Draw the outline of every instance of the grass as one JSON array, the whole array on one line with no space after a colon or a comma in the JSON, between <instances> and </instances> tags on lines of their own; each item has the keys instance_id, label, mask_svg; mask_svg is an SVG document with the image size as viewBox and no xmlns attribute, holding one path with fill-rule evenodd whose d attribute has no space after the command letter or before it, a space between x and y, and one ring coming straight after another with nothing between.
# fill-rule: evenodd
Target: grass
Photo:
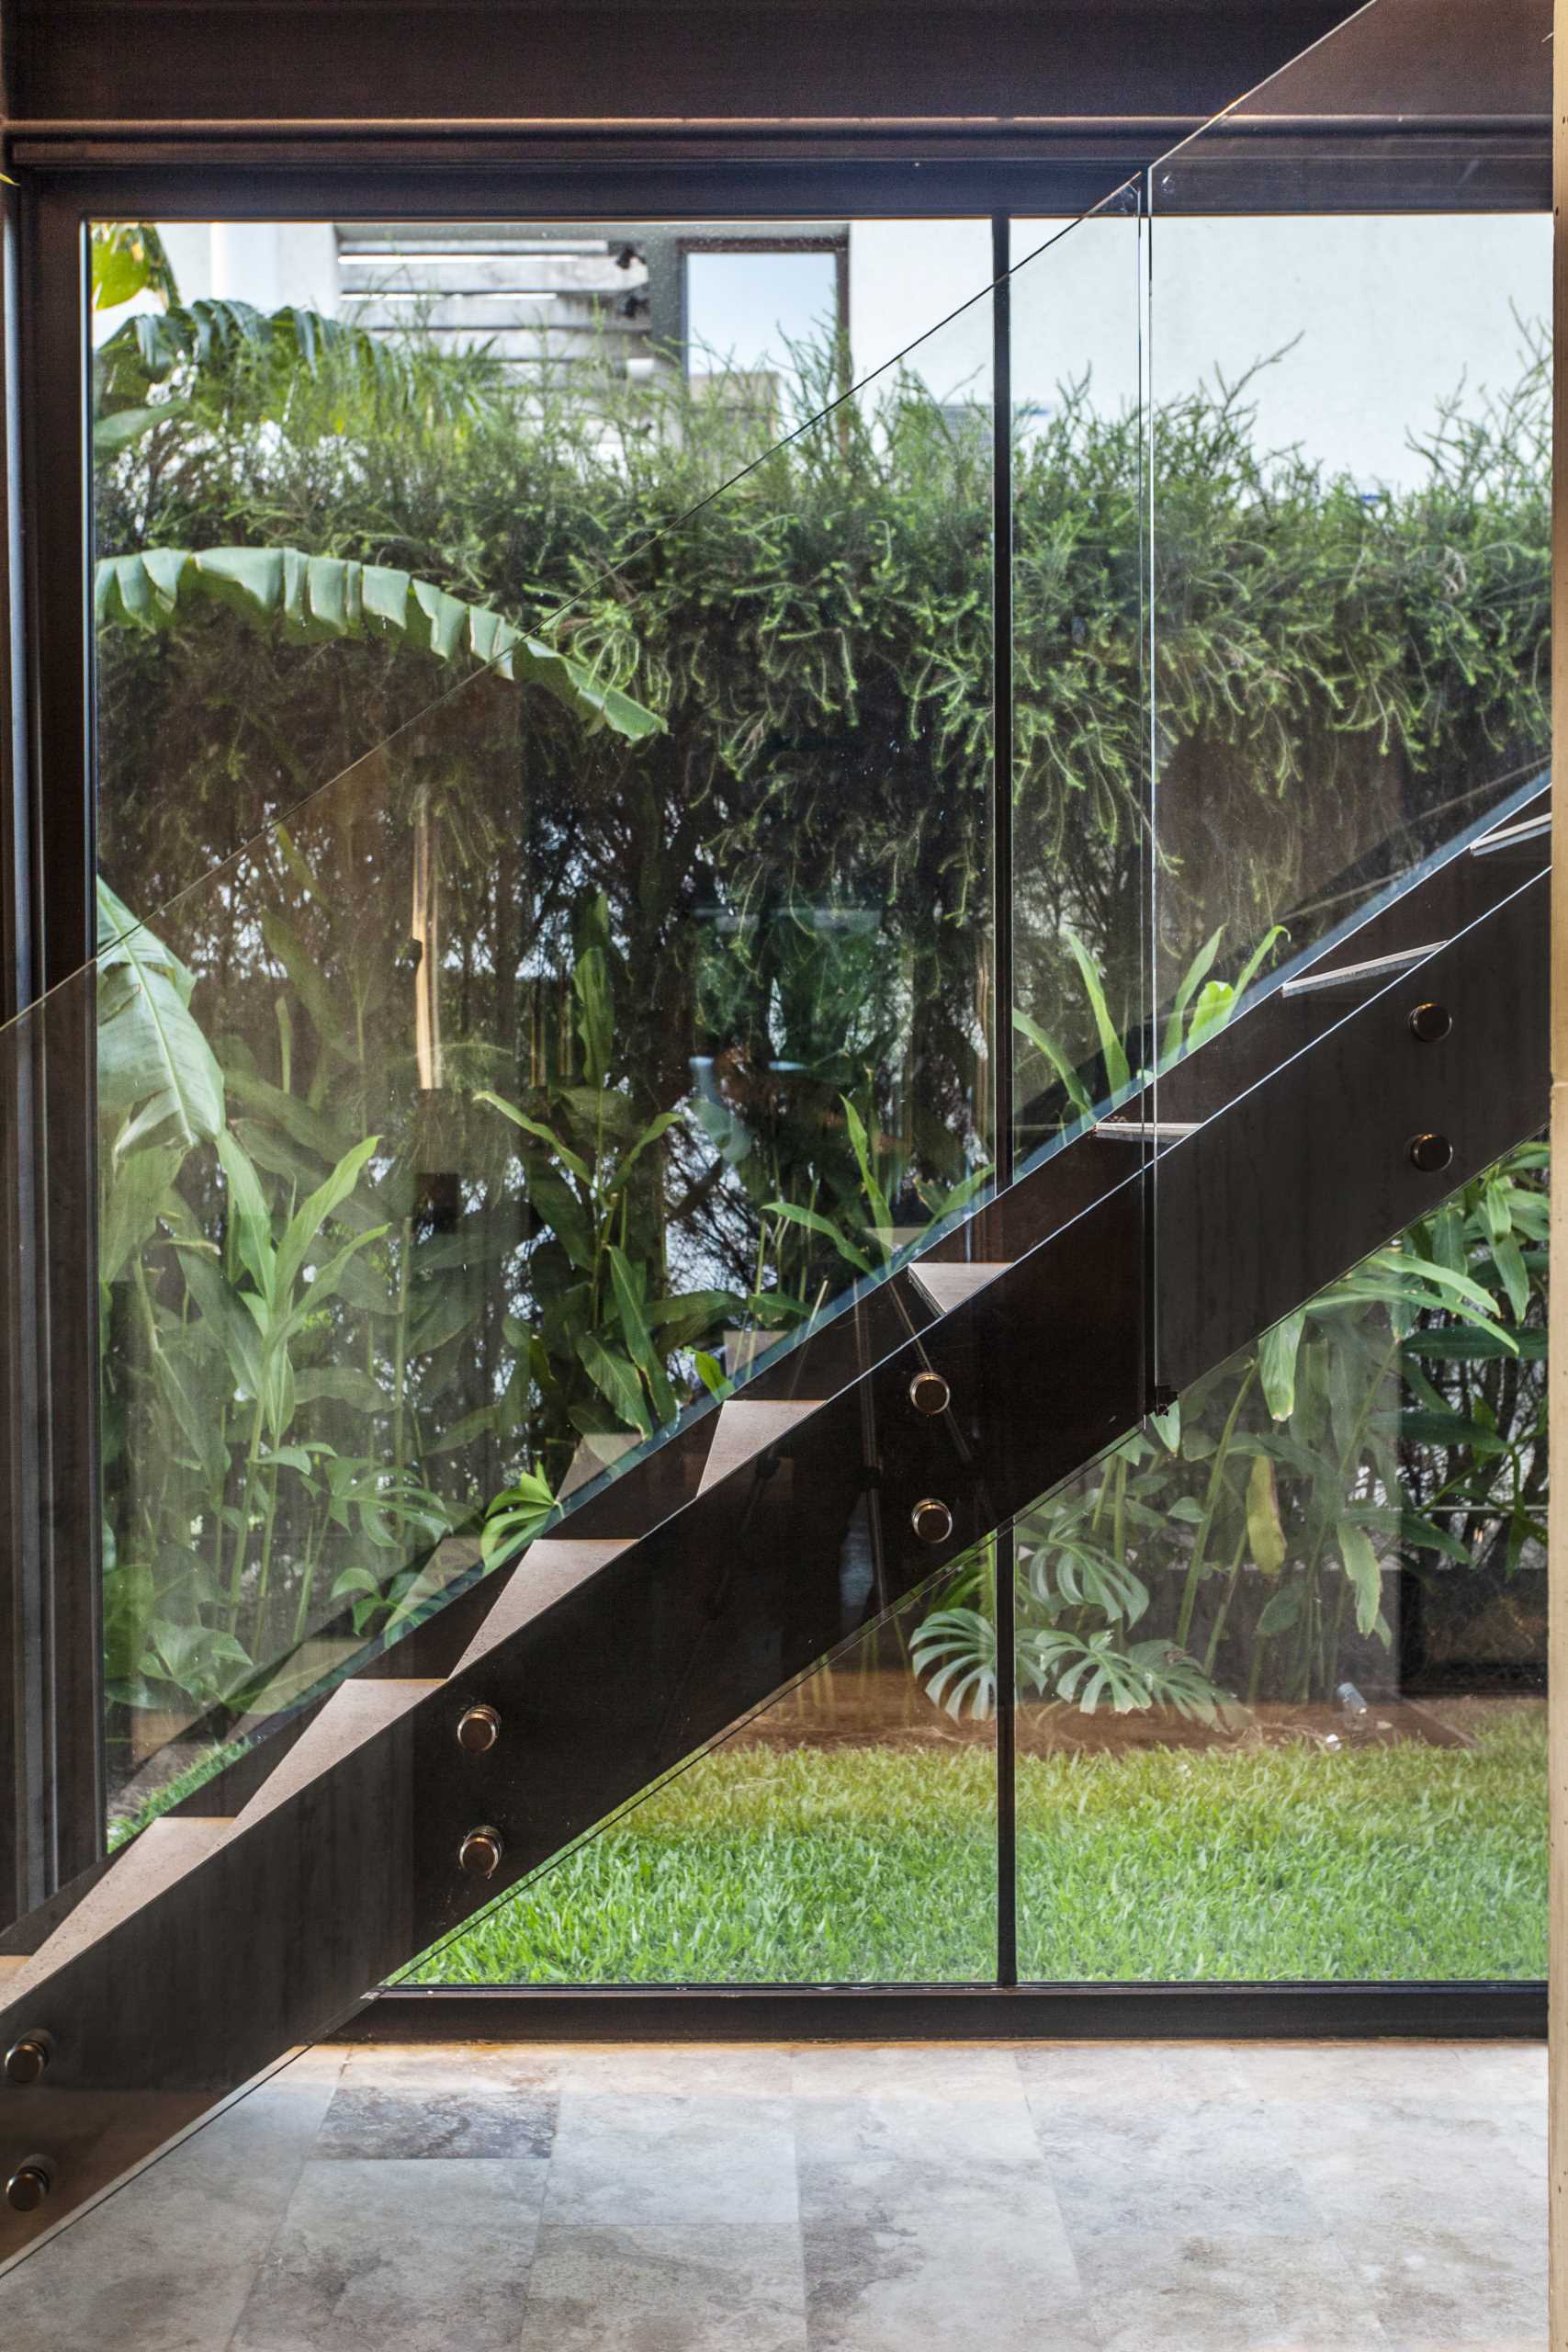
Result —
<instances>
[{"instance_id":1,"label":"grass","mask_svg":"<svg viewBox=\"0 0 1568 2352\"><path fill-rule=\"evenodd\" d=\"M1476 1978L1543 1975L1546 1962L1546 1775L1544 1709L1520 1707L1491 1714L1475 1748L1178 1750L1022 1758L1019 1763L1020 1945L1022 1973L1045 1980ZM994 1774L987 1751L732 1747L705 1758L411 1972L421 1982L655 1983L986 1979L994 1968Z\"/></svg>"}]
</instances>

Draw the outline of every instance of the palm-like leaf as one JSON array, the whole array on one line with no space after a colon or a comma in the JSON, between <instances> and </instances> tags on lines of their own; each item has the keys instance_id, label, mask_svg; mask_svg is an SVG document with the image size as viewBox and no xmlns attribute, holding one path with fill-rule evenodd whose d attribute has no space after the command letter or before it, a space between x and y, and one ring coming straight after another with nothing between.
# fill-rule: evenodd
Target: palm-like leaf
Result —
<instances>
[{"instance_id":1,"label":"palm-like leaf","mask_svg":"<svg viewBox=\"0 0 1568 2352\"><path fill-rule=\"evenodd\" d=\"M661 729L659 718L618 689L599 684L585 665L524 633L491 608L465 603L434 583L398 569L278 548L221 547L203 549L152 548L100 558L95 580L95 612L98 627L122 625L164 631L201 608L232 610L250 625L304 639L393 639L444 662L467 660L510 682L537 685L580 718L637 742Z\"/></svg>"}]
</instances>

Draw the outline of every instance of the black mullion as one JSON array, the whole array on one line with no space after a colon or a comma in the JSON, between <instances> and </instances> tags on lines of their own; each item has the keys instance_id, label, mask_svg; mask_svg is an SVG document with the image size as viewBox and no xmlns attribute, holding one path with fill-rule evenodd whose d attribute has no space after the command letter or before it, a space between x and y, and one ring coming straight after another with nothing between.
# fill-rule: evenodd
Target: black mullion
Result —
<instances>
[{"instance_id":1,"label":"black mullion","mask_svg":"<svg viewBox=\"0 0 1568 2352\"><path fill-rule=\"evenodd\" d=\"M1010 216L992 217L993 437L993 642L992 902L993 976L991 1058L996 1181L998 1186L1011 1183L1013 1170L1014 1098L1011 1015L1013 1001L1013 762L1012 447L1010 252ZM1014 1545L1010 1523L995 1534L993 1604L997 1651L996 1728L998 1980L1004 1986L1017 1985Z\"/></svg>"},{"instance_id":2,"label":"black mullion","mask_svg":"<svg viewBox=\"0 0 1568 2352\"><path fill-rule=\"evenodd\" d=\"M23 469L28 618L32 957L19 985L38 995L27 1015L26 1057L34 1127L19 1143L34 1183L35 1302L18 1343L29 1351L38 1403L33 1419L32 1496L18 1566L34 1643L29 1701L36 1708L45 1787L38 1829L47 1893L93 1864L103 1853L105 1801L97 1366L96 988L94 983L96 840L90 699L91 628L87 370L90 344L86 225L80 207L27 187L22 269Z\"/></svg>"}]
</instances>

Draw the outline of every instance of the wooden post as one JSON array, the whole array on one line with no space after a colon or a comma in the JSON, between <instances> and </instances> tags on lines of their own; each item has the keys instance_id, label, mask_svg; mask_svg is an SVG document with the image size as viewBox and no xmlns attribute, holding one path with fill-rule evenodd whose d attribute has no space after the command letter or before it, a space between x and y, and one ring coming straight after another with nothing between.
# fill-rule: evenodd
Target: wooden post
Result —
<instances>
[{"instance_id":1,"label":"wooden post","mask_svg":"<svg viewBox=\"0 0 1568 2352\"><path fill-rule=\"evenodd\" d=\"M1550 2345L1552 2352L1568 2352L1568 895L1562 879L1568 872L1568 0L1553 0L1553 278L1552 684L1553 860L1551 974L1552 1063L1551 1130L1552 1141L1549 1390L1550 1499L1549 1513L1550 1972L1549 2103Z\"/></svg>"}]
</instances>

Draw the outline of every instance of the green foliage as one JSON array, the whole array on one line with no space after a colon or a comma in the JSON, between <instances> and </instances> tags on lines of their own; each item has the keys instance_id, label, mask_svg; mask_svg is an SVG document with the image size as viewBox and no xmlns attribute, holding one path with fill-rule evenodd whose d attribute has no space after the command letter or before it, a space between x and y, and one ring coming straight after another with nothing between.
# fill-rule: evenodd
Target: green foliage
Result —
<instances>
[{"instance_id":1,"label":"green foliage","mask_svg":"<svg viewBox=\"0 0 1568 2352\"><path fill-rule=\"evenodd\" d=\"M219 431L241 414L278 423L288 417L301 377L336 399L339 424L346 430L367 400L417 408L427 387L417 362L400 347L344 322L295 306L268 313L233 299L202 300L186 307L167 275L154 288L166 298L164 310L141 313L119 327L94 353L95 454L101 458L118 456L157 425L198 424ZM130 282L146 257L126 244L111 245L112 230L95 236L95 295L111 284L138 291L152 277ZM493 381L493 370L471 367L445 370L444 392L471 408ZM155 231L129 232L137 246L162 256Z\"/></svg>"},{"instance_id":2,"label":"green foliage","mask_svg":"<svg viewBox=\"0 0 1568 2352\"><path fill-rule=\"evenodd\" d=\"M1023 1690L1089 1711L1158 1708L1213 1720L1239 1699L1328 1700L1348 1672L1374 1675L1392 1637L1384 1602L1390 1577L1513 1577L1545 1556L1545 1147L1529 1144L1189 1391L1168 1415L1111 1450L1100 1465L1025 1516L1019 1528L1018 1653ZM913 1658L934 1704L987 1713L995 1699L988 1554L965 1567L917 1633Z\"/></svg>"},{"instance_id":3,"label":"green foliage","mask_svg":"<svg viewBox=\"0 0 1568 2352\"><path fill-rule=\"evenodd\" d=\"M247 1698L309 1638L398 1625L540 1532L579 1451L637 1442L966 1202L987 1163L990 565L988 447L901 376L773 450L756 421L674 380L604 386L595 405L515 381L483 356L397 348L304 315L197 303L130 321L97 354L102 835L107 877L130 905L171 908L152 978L210 1041L222 1099L194 1045L149 1059L152 983L118 978L116 1121L150 1123L108 1159L107 1485L124 1625L122 1688L164 1691L182 1660L144 1629L197 1623L242 1647L186 1680ZM1156 420L1162 530L1160 958L1176 983L1156 1021L1141 1000L1148 835L1138 421L1099 413L1078 386L1018 450L1015 833L1021 1084L1041 1135L1210 1035L1272 951L1277 923L1306 945L1325 888L1382 881L1543 741L1547 541L1540 370L1509 404L1443 424L1422 486L1371 503L1299 460L1260 456L1241 396L1186 402ZM1041 1688L1119 1703L1211 1704L1220 1660L1157 1615L1171 1582L1104 1532L1122 1486L1149 1477L1147 1509L1205 1510L1209 1457L1189 1456L1182 1425L1112 1471L1077 1567L1050 1545L1032 1622ZM1317 1411L1313 1332L1292 1351L1271 1340L1228 1450L1206 1540L1224 1565L1247 1515L1269 1602L1314 1578L1366 1598L1389 1532L1340 1508L1309 1569L1292 1466L1271 1448L1264 1398ZM1467 1422L1513 1377L1523 1243L1468 1270L1502 1305L1488 1323L1424 1305L1415 1328L1500 1348L1425 1374ZM433 658L492 659L510 612L543 616L513 664L551 663L556 699L472 676L432 707ZM1317 1678L1332 1644L1311 1612L1265 1637ZM354 1178L285 1283L293 1222L348 1167Z\"/></svg>"},{"instance_id":4,"label":"green foliage","mask_svg":"<svg viewBox=\"0 0 1568 2352\"><path fill-rule=\"evenodd\" d=\"M165 304L177 299L177 288L159 233L152 224L131 222L93 223L91 240L91 293L94 311L113 309L149 290Z\"/></svg>"},{"instance_id":5,"label":"green foliage","mask_svg":"<svg viewBox=\"0 0 1568 2352\"><path fill-rule=\"evenodd\" d=\"M529 1112L486 1088L472 1098L506 1120L523 1140L513 1147L536 1236L529 1270L539 1314L524 1344L541 1413L583 1439L628 1430L643 1439L674 1419L680 1408L671 1378L672 1360L709 1335L721 1315L740 1312L740 1300L712 1291L653 1294L649 1268L660 1260L663 1185L659 1146L682 1115L675 1110L641 1122L627 1088L610 1083L616 970L606 901L600 896L581 916L573 984L584 1082L547 1090ZM536 1497L515 1487L486 1521L487 1558L503 1557L497 1531L504 1523L508 1548L525 1539Z\"/></svg>"},{"instance_id":6,"label":"green foliage","mask_svg":"<svg viewBox=\"0 0 1568 2352\"><path fill-rule=\"evenodd\" d=\"M1092 1121L1106 1108L1126 1099L1225 1026L1286 934L1282 926L1270 926L1232 982L1208 978L1224 933L1213 932L1179 981L1165 1019L1157 1061L1132 1067L1127 1045L1139 1024L1130 1007L1112 1014L1103 976L1081 941L1069 930L1064 933L1093 1023L1100 1058L1092 1069L1077 1068L1061 1044L1021 1008L1013 1008L1013 1027L1043 1058L1063 1092L1069 1115L1077 1120Z\"/></svg>"},{"instance_id":7,"label":"green foliage","mask_svg":"<svg viewBox=\"0 0 1568 2352\"><path fill-rule=\"evenodd\" d=\"M98 1000L98 1110L113 1125L111 1151L116 1163L172 1127L175 1143L186 1148L219 1137L225 1120L223 1077L206 1038L189 1009L196 980L186 967L134 918L100 877L96 885Z\"/></svg>"},{"instance_id":8,"label":"green foliage","mask_svg":"<svg viewBox=\"0 0 1568 2352\"><path fill-rule=\"evenodd\" d=\"M152 629L168 628L205 605L234 612L248 623L302 639L387 639L446 662L467 661L504 680L538 685L580 719L605 725L633 742L658 729L658 718L615 687L600 687L583 665L519 631L491 609L464 604L434 584L393 569L276 548L210 548L197 552L160 548L99 559L96 572L95 614L98 628L119 624Z\"/></svg>"}]
</instances>

